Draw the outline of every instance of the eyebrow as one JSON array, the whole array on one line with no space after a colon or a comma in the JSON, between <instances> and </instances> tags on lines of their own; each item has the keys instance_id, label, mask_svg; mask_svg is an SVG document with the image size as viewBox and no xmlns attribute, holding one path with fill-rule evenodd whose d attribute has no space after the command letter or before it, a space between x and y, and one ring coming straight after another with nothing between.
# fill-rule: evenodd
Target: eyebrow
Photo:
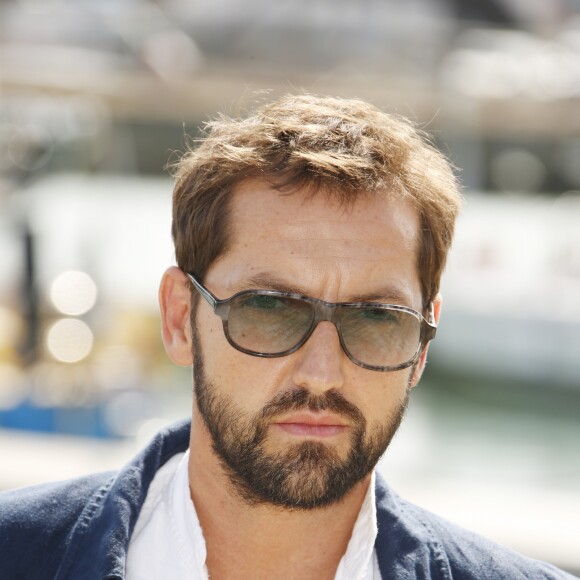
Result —
<instances>
[{"instance_id":1,"label":"eyebrow","mask_svg":"<svg viewBox=\"0 0 580 580\"><path fill-rule=\"evenodd\" d=\"M271 290L309 296L309 294L304 288L283 280L270 273L261 273L252 276L244 281L244 289L260 289ZM390 303L404 305L411 305L410 295L393 286L389 285L377 289L371 292L352 295L342 302L373 302Z\"/></svg>"}]
</instances>

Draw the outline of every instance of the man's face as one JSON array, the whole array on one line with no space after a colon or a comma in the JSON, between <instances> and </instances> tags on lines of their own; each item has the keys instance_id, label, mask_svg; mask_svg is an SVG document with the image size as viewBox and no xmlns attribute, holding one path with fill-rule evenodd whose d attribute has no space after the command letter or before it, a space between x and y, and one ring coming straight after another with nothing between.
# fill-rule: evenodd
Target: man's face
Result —
<instances>
[{"instance_id":1,"label":"man's face","mask_svg":"<svg viewBox=\"0 0 580 580\"><path fill-rule=\"evenodd\" d=\"M339 500L371 472L396 431L407 403L409 390L418 380L420 368L385 373L364 369L351 362L341 349L336 328L329 322L321 322L303 347L290 355L278 358L259 358L236 351L225 339L221 321L201 299L194 319L193 346L196 405L193 428L204 432L236 490L248 501L305 509L323 506ZM403 201L379 196L363 196L347 209L321 196L307 198L303 194L281 195L262 182L253 181L242 184L233 195L231 209L232 243L227 253L210 266L203 284L221 300L248 288L288 290L331 302L372 301L402 304L421 311L422 300L417 267L419 220L415 210Z\"/></svg>"}]
</instances>

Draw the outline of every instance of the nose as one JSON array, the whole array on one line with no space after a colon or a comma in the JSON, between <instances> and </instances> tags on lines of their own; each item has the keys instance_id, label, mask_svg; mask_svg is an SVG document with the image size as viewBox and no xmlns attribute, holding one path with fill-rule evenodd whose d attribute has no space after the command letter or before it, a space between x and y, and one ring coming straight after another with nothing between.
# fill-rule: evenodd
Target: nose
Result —
<instances>
[{"instance_id":1,"label":"nose","mask_svg":"<svg viewBox=\"0 0 580 580\"><path fill-rule=\"evenodd\" d=\"M293 373L293 378L296 385L307 389L314 394L321 394L331 389L340 389L344 383L343 367L346 361L346 356L341 347L337 330L334 324L323 320L317 326L305 344L295 353L296 361Z\"/></svg>"}]
</instances>

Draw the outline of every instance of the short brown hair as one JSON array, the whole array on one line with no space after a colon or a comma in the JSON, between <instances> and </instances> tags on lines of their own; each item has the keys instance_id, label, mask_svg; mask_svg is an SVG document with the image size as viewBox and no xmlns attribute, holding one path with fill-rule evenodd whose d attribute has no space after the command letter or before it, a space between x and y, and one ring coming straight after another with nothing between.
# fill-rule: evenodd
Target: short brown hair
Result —
<instances>
[{"instance_id":1,"label":"short brown hair","mask_svg":"<svg viewBox=\"0 0 580 580\"><path fill-rule=\"evenodd\" d=\"M199 146L187 152L176 166L176 183L173 196L173 220L172 231L178 267L202 278L213 261L227 251L230 235L228 220L229 200L236 185L247 179L264 179L280 190L305 190L312 195L322 192L347 204L363 193L384 191L411 199L420 214L421 234L418 262L424 305L428 305L437 293L461 203L459 188L450 164L421 131L417 130L408 120L387 113L361 100L303 95L286 96L259 108L250 116L239 120L222 116L207 124Z\"/></svg>"}]
</instances>

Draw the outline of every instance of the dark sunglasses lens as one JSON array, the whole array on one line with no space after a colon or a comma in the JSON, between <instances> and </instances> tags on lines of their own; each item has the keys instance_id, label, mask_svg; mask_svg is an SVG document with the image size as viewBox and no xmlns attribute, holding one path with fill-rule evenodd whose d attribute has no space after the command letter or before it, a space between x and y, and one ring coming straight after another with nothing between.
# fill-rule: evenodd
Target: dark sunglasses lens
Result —
<instances>
[{"instance_id":1,"label":"dark sunglasses lens","mask_svg":"<svg viewBox=\"0 0 580 580\"><path fill-rule=\"evenodd\" d=\"M237 345L247 350L264 354L278 354L293 348L301 341L311 326L313 318L313 309L308 302L282 296L257 292L247 292L235 298L231 304L228 320L228 330L230 338Z\"/></svg>"},{"instance_id":2,"label":"dark sunglasses lens","mask_svg":"<svg viewBox=\"0 0 580 580\"><path fill-rule=\"evenodd\" d=\"M340 324L345 347L354 358L367 365L379 367L395 367L410 361L415 355L419 347L421 334L421 324L420 319L411 313L383 307L344 307L341 312Z\"/></svg>"}]
</instances>

